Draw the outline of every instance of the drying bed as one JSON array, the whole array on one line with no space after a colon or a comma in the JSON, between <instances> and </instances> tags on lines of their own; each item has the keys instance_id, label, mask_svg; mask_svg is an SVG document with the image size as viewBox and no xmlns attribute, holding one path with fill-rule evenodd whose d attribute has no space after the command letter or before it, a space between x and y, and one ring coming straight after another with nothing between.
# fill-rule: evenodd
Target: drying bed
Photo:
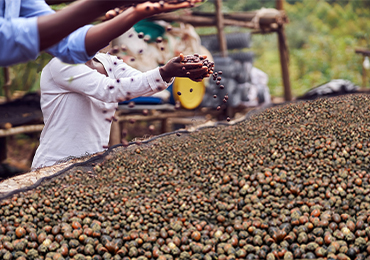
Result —
<instances>
[{"instance_id":1,"label":"drying bed","mask_svg":"<svg viewBox=\"0 0 370 260\"><path fill-rule=\"evenodd\" d=\"M352 95L335 98L293 103L264 110L235 125L205 128L195 132L171 134L154 139L149 142L111 149L104 156L74 166L60 173L53 179L44 181L36 188L13 195L0 201L0 259L224 259L312 259L316 258L339 259L370 259L370 241L369 154L370 149L369 134L370 101L368 95Z\"/></svg>"}]
</instances>

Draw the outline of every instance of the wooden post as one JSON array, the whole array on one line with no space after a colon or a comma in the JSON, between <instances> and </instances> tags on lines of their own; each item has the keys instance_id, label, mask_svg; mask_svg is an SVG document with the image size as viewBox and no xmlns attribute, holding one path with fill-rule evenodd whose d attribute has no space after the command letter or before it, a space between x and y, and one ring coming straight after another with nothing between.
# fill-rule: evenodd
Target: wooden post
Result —
<instances>
[{"instance_id":1,"label":"wooden post","mask_svg":"<svg viewBox=\"0 0 370 260\"><path fill-rule=\"evenodd\" d=\"M4 67L3 69L4 77L4 86L3 84L4 96L5 96L7 101L9 102L11 99L10 89L11 81L10 77L9 68L8 67ZM7 157L7 138L5 137L0 137L0 163L2 163Z\"/></svg>"},{"instance_id":2,"label":"wooden post","mask_svg":"<svg viewBox=\"0 0 370 260\"><path fill-rule=\"evenodd\" d=\"M3 87L4 91L4 95L6 98L6 99L8 102L11 101L11 97L10 88L12 82L10 76L9 67L5 67L3 68L4 78L4 83Z\"/></svg>"},{"instance_id":3,"label":"wooden post","mask_svg":"<svg viewBox=\"0 0 370 260\"><path fill-rule=\"evenodd\" d=\"M276 0L276 9L279 10L283 10L283 0Z\"/></svg>"},{"instance_id":4,"label":"wooden post","mask_svg":"<svg viewBox=\"0 0 370 260\"><path fill-rule=\"evenodd\" d=\"M109 146L114 146L112 145L120 144L121 142L121 131L119 122L115 121L113 121L111 125L110 135ZM116 112L115 116L118 117L118 112Z\"/></svg>"},{"instance_id":5,"label":"wooden post","mask_svg":"<svg viewBox=\"0 0 370 260\"><path fill-rule=\"evenodd\" d=\"M363 65L365 60L367 56L365 55L363 55L362 66L362 86L365 90L367 84L366 79L367 81L366 77L367 79L367 71L364 65Z\"/></svg>"},{"instance_id":6,"label":"wooden post","mask_svg":"<svg viewBox=\"0 0 370 260\"><path fill-rule=\"evenodd\" d=\"M283 81L284 89L284 97L286 101L290 101L292 100L292 96L290 83L289 74L289 55L288 50L285 33L284 30L284 25L282 24L280 25L279 25L277 30L278 36L278 42L280 57L281 69ZM279 10L283 10L283 0L276 0L276 8Z\"/></svg>"},{"instance_id":7,"label":"wooden post","mask_svg":"<svg viewBox=\"0 0 370 260\"><path fill-rule=\"evenodd\" d=\"M361 54L363 58L362 61L362 87L365 88L366 88L367 83L366 81L367 75L367 71L365 67L364 66L364 62L367 56L370 57L370 50L366 49L355 49L355 53L357 54Z\"/></svg>"},{"instance_id":8,"label":"wooden post","mask_svg":"<svg viewBox=\"0 0 370 260\"><path fill-rule=\"evenodd\" d=\"M7 146L6 137L0 137L0 165L7 157Z\"/></svg>"},{"instance_id":9,"label":"wooden post","mask_svg":"<svg viewBox=\"0 0 370 260\"><path fill-rule=\"evenodd\" d=\"M227 57L227 44L223 29L224 29L224 18L222 12L222 0L217 0L215 1L216 13L216 22L218 34L218 38L220 45L220 49L222 57Z\"/></svg>"}]
</instances>

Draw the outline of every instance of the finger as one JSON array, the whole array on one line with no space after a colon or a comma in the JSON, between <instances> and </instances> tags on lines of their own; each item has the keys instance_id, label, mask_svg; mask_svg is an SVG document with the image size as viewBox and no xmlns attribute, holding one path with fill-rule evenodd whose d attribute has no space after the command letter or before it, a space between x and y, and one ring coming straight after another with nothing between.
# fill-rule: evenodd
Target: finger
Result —
<instances>
[{"instance_id":1,"label":"finger","mask_svg":"<svg viewBox=\"0 0 370 260\"><path fill-rule=\"evenodd\" d=\"M201 78L196 78L190 77L189 79L193 80L191 81L200 82L204 80Z\"/></svg>"},{"instance_id":2,"label":"finger","mask_svg":"<svg viewBox=\"0 0 370 260\"><path fill-rule=\"evenodd\" d=\"M203 64L201 63L184 63L186 64L181 64L183 68L184 66L186 70L189 70L201 68L203 67Z\"/></svg>"},{"instance_id":3,"label":"finger","mask_svg":"<svg viewBox=\"0 0 370 260\"><path fill-rule=\"evenodd\" d=\"M192 7L197 3L201 1L195 0L195 2L191 1L191 2L186 1L181 3L169 3L165 2L164 4L161 0L161 3L156 2L154 3L144 4L136 6L136 8L139 7L139 9L147 10L146 11L147 14L152 15L165 12L169 12L174 11L180 9Z\"/></svg>"},{"instance_id":4,"label":"finger","mask_svg":"<svg viewBox=\"0 0 370 260\"><path fill-rule=\"evenodd\" d=\"M181 3L174 4L170 3L165 3L164 5L160 6L162 12L167 12L174 11L180 9L192 7L194 7L195 4L191 2L185 2Z\"/></svg>"},{"instance_id":5,"label":"finger","mask_svg":"<svg viewBox=\"0 0 370 260\"><path fill-rule=\"evenodd\" d=\"M203 0L191 0L189 1L189 0L185 2L189 2L190 6L190 7L194 7L197 3L201 3L205 1Z\"/></svg>"},{"instance_id":6,"label":"finger","mask_svg":"<svg viewBox=\"0 0 370 260\"><path fill-rule=\"evenodd\" d=\"M207 71L201 68L202 69L195 69L190 71L184 72L184 73L186 77L199 78L203 78L206 74L207 76Z\"/></svg>"},{"instance_id":7,"label":"finger","mask_svg":"<svg viewBox=\"0 0 370 260\"><path fill-rule=\"evenodd\" d=\"M192 73L207 73L208 71L208 67L204 66L200 68L196 68L189 70L188 71Z\"/></svg>"},{"instance_id":8,"label":"finger","mask_svg":"<svg viewBox=\"0 0 370 260\"><path fill-rule=\"evenodd\" d=\"M117 15L115 10L108 10L110 11L106 12L105 17L107 20L111 19L115 17Z\"/></svg>"},{"instance_id":9,"label":"finger","mask_svg":"<svg viewBox=\"0 0 370 260\"><path fill-rule=\"evenodd\" d=\"M179 58L180 56L180 61L183 61L184 60L184 56L183 53L180 53Z\"/></svg>"},{"instance_id":10,"label":"finger","mask_svg":"<svg viewBox=\"0 0 370 260\"><path fill-rule=\"evenodd\" d=\"M184 60L184 56L181 52L179 55L179 56L174 59L175 62L182 62Z\"/></svg>"}]
</instances>

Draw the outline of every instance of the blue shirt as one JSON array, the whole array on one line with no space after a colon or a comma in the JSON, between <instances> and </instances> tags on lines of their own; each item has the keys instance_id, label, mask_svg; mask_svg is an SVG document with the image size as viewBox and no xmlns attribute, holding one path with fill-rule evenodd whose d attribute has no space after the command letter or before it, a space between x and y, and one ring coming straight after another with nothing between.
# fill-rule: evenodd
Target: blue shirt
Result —
<instances>
[{"instance_id":1,"label":"blue shirt","mask_svg":"<svg viewBox=\"0 0 370 260\"><path fill-rule=\"evenodd\" d=\"M54 11L46 4L44 0L0 0L0 66L8 66L17 63L25 62L36 59L40 50L39 36L37 22L37 17L54 13ZM85 37L88 30L93 25L87 25L76 30L57 44L45 51L67 63L83 63L94 57L87 54L85 48Z\"/></svg>"}]
</instances>

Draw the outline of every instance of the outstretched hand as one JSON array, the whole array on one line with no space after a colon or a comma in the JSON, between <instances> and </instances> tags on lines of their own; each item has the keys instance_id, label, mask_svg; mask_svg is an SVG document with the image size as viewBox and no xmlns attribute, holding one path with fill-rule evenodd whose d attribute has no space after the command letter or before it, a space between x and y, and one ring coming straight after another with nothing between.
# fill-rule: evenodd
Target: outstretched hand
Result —
<instances>
[{"instance_id":1,"label":"outstretched hand","mask_svg":"<svg viewBox=\"0 0 370 260\"><path fill-rule=\"evenodd\" d=\"M133 7L135 11L141 13L143 17L141 18L149 17L153 15L161 13L174 11L180 9L194 7L196 3L203 2L205 0L189 0L181 2L181 1L177 3L176 1L172 2L168 2L159 0L143 1L141 0L136 2L137 5ZM131 0L126 3L120 8L113 9L107 12L105 16L106 20L112 19L119 14L128 6L132 5Z\"/></svg>"},{"instance_id":2,"label":"outstretched hand","mask_svg":"<svg viewBox=\"0 0 370 260\"><path fill-rule=\"evenodd\" d=\"M180 54L178 57L174 57L163 66L159 70L163 80L170 83L172 77L186 77L198 82L204 80L202 79L211 75L208 72L208 67L204 66L201 62L197 63L183 63L184 59L184 55ZM207 56L201 56L205 59Z\"/></svg>"},{"instance_id":3,"label":"outstretched hand","mask_svg":"<svg viewBox=\"0 0 370 260\"><path fill-rule=\"evenodd\" d=\"M149 17L153 15L161 13L174 11L180 9L194 7L196 3L202 2L202 0L190 0L179 3L168 3L164 1L158 2L147 2L142 4L138 4L135 8L136 11L142 13L144 16Z\"/></svg>"}]
</instances>

